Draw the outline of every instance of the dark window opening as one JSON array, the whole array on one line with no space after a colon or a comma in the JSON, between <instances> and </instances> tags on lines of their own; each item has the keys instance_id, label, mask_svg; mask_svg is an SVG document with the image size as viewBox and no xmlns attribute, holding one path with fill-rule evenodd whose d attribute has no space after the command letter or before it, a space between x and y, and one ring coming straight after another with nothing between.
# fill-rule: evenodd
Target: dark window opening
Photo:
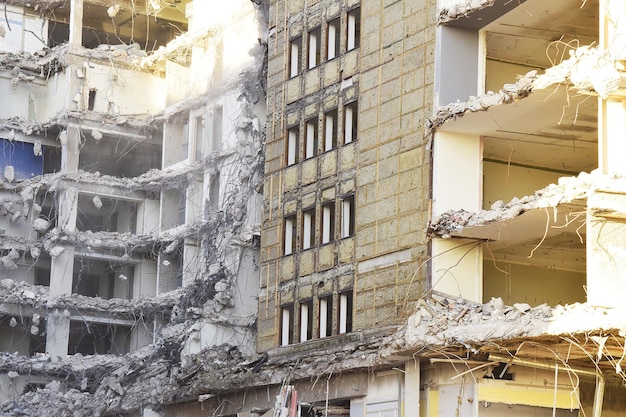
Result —
<instances>
[{"instance_id":1,"label":"dark window opening","mask_svg":"<svg viewBox=\"0 0 626 417\"><path fill-rule=\"evenodd\" d=\"M129 352L130 348L130 343L131 329L129 326L97 323L92 323L84 321L70 321L70 327L68 353L72 355L79 353L84 355L103 354L124 354Z\"/></svg>"},{"instance_id":2,"label":"dark window opening","mask_svg":"<svg viewBox=\"0 0 626 417\"><path fill-rule=\"evenodd\" d=\"M96 90L95 89L91 89L89 90L88 103L88 109L89 111L93 111L95 106L96 92Z\"/></svg>"},{"instance_id":3,"label":"dark window opening","mask_svg":"<svg viewBox=\"0 0 626 417\"><path fill-rule=\"evenodd\" d=\"M124 299L131 299L134 274L134 269L132 265L125 265L119 262L98 260L78 257L74 265L74 270L72 291L74 293L90 297L99 297L105 299L117 298Z\"/></svg>"}]
</instances>

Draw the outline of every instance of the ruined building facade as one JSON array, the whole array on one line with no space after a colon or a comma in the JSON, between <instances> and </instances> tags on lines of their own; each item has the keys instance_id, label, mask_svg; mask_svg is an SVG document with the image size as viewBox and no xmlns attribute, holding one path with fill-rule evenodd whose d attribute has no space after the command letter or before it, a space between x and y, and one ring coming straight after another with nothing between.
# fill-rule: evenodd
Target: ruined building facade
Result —
<instances>
[{"instance_id":1,"label":"ruined building facade","mask_svg":"<svg viewBox=\"0 0 626 417\"><path fill-rule=\"evenodd\" d=\"M5 414L172 416L501 416L614 416L624 414L624 253L624 203L626 11L623 0L388 0L273 0L266 2L189 2L184 19L167 7L147 14L140 37L122 14L140 12L97 1L68 2L40 2L44 14L15 5L25 28L21 49L30 50L31 34L45 27L59 45L53 53L5 54L5 86L16 103L5 107L3 138L11 162L3 166L4 220L3 342L9 339L1 364ZM108 16L84 38L100 44L106 33L128 46L141 38L140 47L80 48L80 23L93 26L93 13ZM83 343L100 329L105 341ZM143 7L172 6L173 2L149 1ZM167 37L171 27L187 33ZM48 264L50 285L41 280ZM18 42L7 29L2 39ZM41 96L51 102L39 109Z\"/></svg>"},{"instance_id":2,"label":"ruined building facade","mask_svg":"<svg viewBox=\"0 0 626 417\"><path fill-rule=\"evenodd\" d=\"M0 380L0 401L5 402L57 379L69 382L63 390L76 385L88 390L99 384L90 370L82 376L44 369L47 363L60 368L85 361L91 369L125 363L124 355L145 351L169 329L182 360L208 346L230 343L249 355L255 351L254 331L259 268L258 254L263 163L262 146L265 100L260 76L265 51L259 41L264 20L250 1L231 2L218 12L210 11L208 2L131 2L65 1L3 4L5 17L1 24L0 127L2 146L2 280L0 286L0 349L5 353Z\"/></svg>"}]
</instances>

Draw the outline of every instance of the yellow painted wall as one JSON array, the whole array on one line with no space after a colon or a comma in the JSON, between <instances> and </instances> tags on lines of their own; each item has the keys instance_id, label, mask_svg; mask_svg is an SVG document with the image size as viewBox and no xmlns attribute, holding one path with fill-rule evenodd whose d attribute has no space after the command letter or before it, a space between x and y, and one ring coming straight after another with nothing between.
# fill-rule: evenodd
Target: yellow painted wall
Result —
<instances>
[{"instance_id":1,"label":"yellow painted wall","mask_svg":"<svg viewBox=\"0 0 626 417\"><path fill-rule=\"evenodd\" d=\"M522 265L497 262L497 267L501 270L496 269L492 260L485 260L483 267L484 274L483 279L483 299L485 303L493 297L501 297L506 304L521 303L527 303L534 306L545 303L552 305L579 302L584 302L586 297L583 287L586 281L586 273L576 272ZM507 271L508 275L500 270Z\"/></svg>"},{"instance_id":2,"label":"yellow painted wall","mask_svg":"<svg viewBox=\"0 0 626 417\"><path fill-rule=\"evenodd\" d=\"M523 197L529 195L534 195L535 191L543 188L552 183L556 183L563 174L547 171L511 165L504 163L497 163L484 161L483 164L483 208L489 209L494 202L501 200L506 203L515 197Z\"/></svg>"}]
</instances>

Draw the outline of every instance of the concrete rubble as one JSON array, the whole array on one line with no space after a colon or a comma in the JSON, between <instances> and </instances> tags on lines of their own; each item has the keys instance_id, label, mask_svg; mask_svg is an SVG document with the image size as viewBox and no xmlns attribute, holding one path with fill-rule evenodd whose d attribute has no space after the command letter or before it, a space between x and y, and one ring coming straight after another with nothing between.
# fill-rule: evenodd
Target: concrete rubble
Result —
<instances>
[{"instance_id":1,"label":"concrete rubble","mask_svg":"<svg viewBox=\"0 0 626 417\"><path fill-rule=\"evenodd\" d=\"M151 133L186 112L206 105L227 92L237 92L236 145L217 150L192 163L179 164L165 169L154 169L135 177L102 175L98 172L52 173L14 181L6 170L0 189L11 198L0 199L0 212L14 223L29 223L37 233L21 237L0 233L1 262L8 271L47 255L54 259L68 248L112 254L123 261L149 254L153 257L180 253L187 239L194 239L203 250L199 275L182 287L153 297L140 297L131 299L90 297L77 294L50 296L48 287L5 279L0 280L0 304L6 314L14 315L10 326L31 326L31 334L43 332L45 327L39 318L48 314L70 316L94 315L130 321L138 325L144 320L155 320L162 324L155 343L125 355L75 355L55 360L44 354L28 357L10 353L0 353L0 370L14 379L22 375L44 376L61 380L62 384L53 382L2 405L0 414L17 416L98 415L135 410L146 405L155 406L174 401L192 390L188 381L202 370L220 371L222 376L230 376L243 360L238 346L222 345L182 360L184 347L195 334L195 323L205 321L251 333L257 316L240 316L227 311L238 288L237 275L246 249L259 250L259 225L251 208L252 201L262 194L264 161L263 154L264 132L254 105L265 100L266 46L260 39L258 48L250 52L256 61L252 68L225 79L216 88L173 105L160 112L146 115L120 114L67 109L46 121L37 122L16 117L0 120L0 137L11 140L18 135L42 135L58 132L57 141L64 145L68 124L83 126L82 135L103 142L102 131L128 130L149 140ZM44 198L78 187L117 189L151 196L168 190L182 192L202 175L216 175L219 168L226 166L233 173L224 187L224 197L214 217L147 234L94 231L66 231L41 214ZM175 60L177 55L216 35L213 31L201 30L182 35L149 56L138 44L102 45L91 50L62 45L33 54L0 52L0 69L11 71L13 86L53 77L66 70L68 57L76 54L87 60L102 61L116 67L158 72L156 67L166 59ZM43 13L64 5L65 1L40 1L33 7ZM96 194L90 199L95 209L101 209L104 201ZM25 309L33 312L30 322L20 317ZM6 1L10 4L30 7L33 2ZM264 5L260 5L257 12L262 15ZM129 278L120 273L119 280Z\"/></svg>"}]
</instances>

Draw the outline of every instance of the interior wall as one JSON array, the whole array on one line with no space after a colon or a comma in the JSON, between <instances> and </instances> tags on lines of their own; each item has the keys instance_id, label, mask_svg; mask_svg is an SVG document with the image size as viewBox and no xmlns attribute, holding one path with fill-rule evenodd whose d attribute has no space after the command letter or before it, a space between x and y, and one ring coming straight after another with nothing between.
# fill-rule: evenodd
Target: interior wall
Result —
<instances>
[{"instance_id":1,"label":"interior wall","mask_svg":"<svg viewBox=\"0 0 626 417\"><path fill-rule=\"evenodd\" d=\"M505 304L511 305L515 303L526 303L535 306L545 303L553 306L559 304L569 304L586 301L586 294L584 288L586 284L586 274L582 272L567 271L526 265L513 264L496 261L497 269L492 260L485 260L483 266L483 302L487 302L493 297L501 297Z\"/></svg>"},{"instance_id":2,"label":"interior wall","mask_svg":"<svg viewBox=\"0 0 626 417\"><path fill-rule=\"evenodd\" d=\"M537 68L503 62L490 59L487 59L485 64L486 70L485 91L491 91L496 92L502 89L505 84L514 84L517 80L518 76L523 75Z\"/></svg>"},{"instance_id":3,"label":"interior wall","mask_svg":"<svg viewBox=\"0 0 626 417\"><path fill-rule=\"evenodd\" d=\"M108 65L102 65L91 62L87 67L86 63L84 67L86 73L84 87L82 91L84 108L87 108L86 101L89 95L89 91L94 90L96 93L93 111L112 114L155 114L163 109L165 101L165 81L149 72L135 71Z\"/></svg>"},{"instance_id":4,"label":"interior wall","mask_svg":"<svg viewBox=\"0 0 626 417\"><path fill-rule=\"evenodd\" d=\"M479 83L478 79L479 65L479 31L448 26L437 26L437 52L435 82L435 92L436 96L435 107L442 106L458 101L465 101L471 96L477 96Z\"/></svg>"},{"instance_id":5,"label":"interior wall","mask_svg":"<svg viewBox=\"0 0 626 417\"><path fill-rule=\"evenodd\" d=\"M534 195L535 191L544 188L552 183L557 183L559 178L565 174L549 171L495 162L483 161L483 209L489 209L494 202L501 200L505 202L509 202L515 197L519 198L530 195Z\"/></svg>"}]
</instances>

